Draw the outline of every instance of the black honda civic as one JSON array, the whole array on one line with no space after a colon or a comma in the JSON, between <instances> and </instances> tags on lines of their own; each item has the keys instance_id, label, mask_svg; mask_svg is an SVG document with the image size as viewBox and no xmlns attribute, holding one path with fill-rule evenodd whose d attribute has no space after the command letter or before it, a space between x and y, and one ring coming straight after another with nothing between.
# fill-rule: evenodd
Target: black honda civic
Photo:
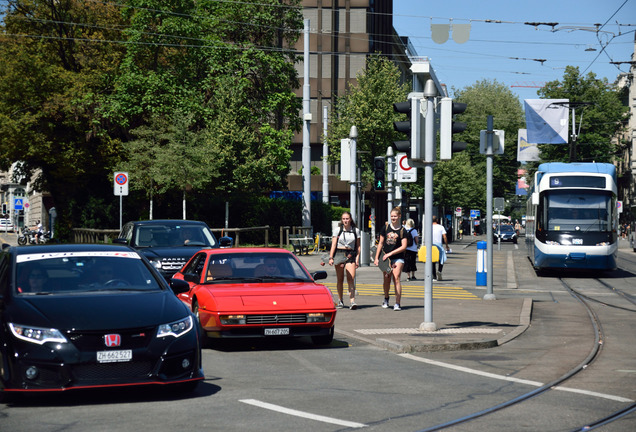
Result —
<instances>
[{"instance_id":1,"label":"black honda civic","mask_svg":"<svg viewBox=\"0 0 636 432\"><path fill-rule=\"evenodd\" d=\"M191 313L175 295L188 289L187 283L175 281L169 286L144 257L130 247L118 245L54 245L11 247L5 244L0 254L0 397L19 392L65 391L71 389L144 385L171 385L180 390L193 390L204 377L201 365L200 334Z\"/></svg>"}]
</instances>

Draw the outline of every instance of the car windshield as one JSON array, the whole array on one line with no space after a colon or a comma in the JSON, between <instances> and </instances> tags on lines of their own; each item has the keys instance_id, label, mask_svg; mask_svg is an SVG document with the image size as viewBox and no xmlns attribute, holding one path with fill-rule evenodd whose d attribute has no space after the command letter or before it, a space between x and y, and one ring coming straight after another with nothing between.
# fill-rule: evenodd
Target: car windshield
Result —
<instances>
[{"instance_id":1,"label":"car windshield","mask_svg":"<svg viewBox=\"0 0 636 432\"><path fill-rule=\"evenodd\" d=\"M500 232L505 233L509 233L514 232L514 230L512 226L510 225L501 225L499 228Z\"/></svg>"},{"instance_id":2,"label":"car windshield","mask_svg":"<svg viewBox=\"0 0 636 432\"><path fill-rule=\"evenodd\" d=\"M24 254L17 257L15 290L22 295L73 294L91 292L98 292L102 293L128 291L145 291L161 289L160 284L138 254L134 252L120 251L88 251L84 252L71 252L44 254Z\"/></svg>"},{"instance_id":3,"label":"car windshield","mask_svg":"<svg viewBox=\"0 0 636 432\"><path fill-rule=\"evenodd\" d=\"M205 273L207 282L223 282L229 280L248 282L260 282L267 280L274 282L297 281L311 281L311 278L295 257L291 254L279 253L228 253L226 254L213 254L208 261L206 269L202 269Z\"/></svg>"},{"instance_id":4,"label":"car windshield","mask_svg":"<svg viewBox=\"0 0 636 432\"><path fill-rule=\"evenodd\" d=\"M216 239L209 229L205 225L191 224L171 225L154 224L150 225L141 225L137 227L133 247L166 247L189 246L212 247L216 246Z\"/></svg>"}]
</instances>

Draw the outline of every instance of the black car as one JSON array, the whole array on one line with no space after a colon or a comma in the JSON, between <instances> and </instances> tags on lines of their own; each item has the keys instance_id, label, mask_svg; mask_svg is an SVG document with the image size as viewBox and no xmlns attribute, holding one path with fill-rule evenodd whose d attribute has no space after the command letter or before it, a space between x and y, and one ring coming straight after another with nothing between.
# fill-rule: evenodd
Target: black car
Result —
<instances>
[{"instance_id":1,"label":"black car","mask_svg":"<svg viewBox=\"0 0 636 432\"><path fill-rule=\"evenodd\" d=\"M188 283L173 281L171 286L155 271L145 258L133 249L119 245L55 245L4 247L0 259L0 398L11 394L99 387L147 385L172 385L181 390L192 390L204 377L201 365L200 334L192 313L175 295L189 290Z\"/></svg>"},{"instance_id":2,"label":"black car","mask_svg":"<svg viewBox=\"0 0 636 432\"><path fill-rule=\"evenodd\" d=\"M517 233L512 225L503 224L495 227L493 231L493 240L496 241L499 239L503 242L506 241L510 241L517 245Z\"/></svg>"},{"instance_id":3,"label":"black car","mask_svg":"<svg viewBox=\"0 0 636 432\"><path fill-rule=\"evenodd\" d=\"M142 253L163 276L168 280L198 251L204 248L219 248L219 243L207 225L202 221L179 220L149 220L129 222L123 226L119 236L114 243L126 244Z\"/></svg>"}]
</instances>

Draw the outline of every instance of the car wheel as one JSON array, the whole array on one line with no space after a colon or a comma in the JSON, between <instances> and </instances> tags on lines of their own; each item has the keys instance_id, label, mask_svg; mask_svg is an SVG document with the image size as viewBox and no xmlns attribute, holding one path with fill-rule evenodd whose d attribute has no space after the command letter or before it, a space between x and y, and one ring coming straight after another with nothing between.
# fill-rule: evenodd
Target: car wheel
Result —
<instances>
[{"instance_id":1,"label":"car wheel","mask_svg":"<svg viewBox=\"0 0 636 432\"><path fill-rule=\"evenodd\" d=\"M203 328L200 321L199 308L198 303L195 303L193 308L193 312L196 318L197 325L198 325L200 336L200 343L202 348L206 348L206 347L210 346L211 342L209 337Z\"/></svg>"},{"instance_id":2,"label":"car wheel","mask_svg":"<svg viewBox=\"0 0 636 432\"><path fill-rule=\"evenodd\" d=\"M312 338L312 342L316 345L329 345L333 341L334 335L334 329L333 325L330 329L330 330L328 335L314 336L310 337Z\"/></svg>"}]
</instances>

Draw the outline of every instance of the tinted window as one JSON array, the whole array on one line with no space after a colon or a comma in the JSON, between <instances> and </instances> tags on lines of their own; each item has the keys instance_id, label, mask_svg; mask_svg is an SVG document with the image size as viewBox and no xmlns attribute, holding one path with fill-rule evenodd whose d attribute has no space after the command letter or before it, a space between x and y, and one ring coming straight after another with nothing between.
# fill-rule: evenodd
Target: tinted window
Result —
<instances>
[{"instance_id":1,"label":"tinted window","mask_svg":"<svg viewBox=\"0 0 636 432\"><path fill-rule=\"evenodd\" d=\"M164 247L191 246L212 247L216 245L216 239L208 228L203 225L186 224L176 225L148 224L146 225L137 225L134 244L135 247Z\"/></svg>"},{"instance_id":2,"label":"tinted window","mask_svg":"<svg viewBox=\"0 0 636 432\"><path fill-rule=\"evenodd\" d=\"M136 253L108 252L67 252L58 254L42 255L18 255L16 261L16 290L22 295L73 293L96 291L102 292L128 290L157 290L161 287L149 269Z\"/></svg>"}]
</instances>

